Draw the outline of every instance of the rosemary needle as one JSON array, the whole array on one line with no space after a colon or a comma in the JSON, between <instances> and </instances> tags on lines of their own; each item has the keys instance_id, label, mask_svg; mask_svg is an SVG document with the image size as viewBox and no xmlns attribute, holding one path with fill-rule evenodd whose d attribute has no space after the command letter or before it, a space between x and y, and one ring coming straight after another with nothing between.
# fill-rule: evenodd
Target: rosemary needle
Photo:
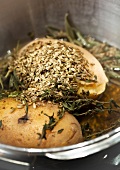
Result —
<instances>
[{"instance_id":1,"label":"rosemary needle","mask_svg":"<svg viewBox=\"0 0 120 170\"><path fill-rule=\"evenodd\" d=\"M0 75L0 83L2 90L4 89L3 80L2 82L2 77Z\"/></svg>"}]
</instances>

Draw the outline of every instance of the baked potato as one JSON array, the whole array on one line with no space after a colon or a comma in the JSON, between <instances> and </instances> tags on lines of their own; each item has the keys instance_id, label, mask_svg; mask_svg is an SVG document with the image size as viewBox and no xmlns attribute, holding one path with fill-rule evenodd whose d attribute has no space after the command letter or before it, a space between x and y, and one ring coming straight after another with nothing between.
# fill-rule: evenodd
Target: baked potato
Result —
<instances>
[{"instance_id":1,"label":"baked potato","mask_svg":"<svg viewBox=\"0 0 120 170\"><path fill-rule=\"evenodd\" d=\"M16 60L14 60L14 70L15 68L17 74L21 81L28 85L27 87L29 92L29 94L33 92L31 91L36 91L34 85L36 83L38 84L37 89L38 95L41 94L41 89L45 90L49 88L51 84L51 80L59 82L66 83L68 87L72 88L75 84L76 86L77 92L79 95L83 95L83 91L85 93L89 92L89 97L91 98L95 98L97 97L105 91L106 85L108 81L108 78L107 78L101 65L99 62L93 55L83 48L74 44L60 40L53 39L47 38L38 38L24 46L18 53Z\"/></svg>"},{"instance_id":2,"label":"baked potato","mask_svg":"<svg viewBox=\"0 0 120 170\"><path fill-rule=\"evenodd\" d=\"M23 48L19 50L12 63L9 67L9 71L14 70L17 77L22 84L22 97L28 100L24 107L18 100L11 98L7 98L0 100L0 120L1 124L0 131L0 142L6 144L23 147L44 148L56 147L70 145L78 143L83 141L82 133L81 128L79 123L73 115L67 112L63 113L59 107L61 103L56 104L52 101L49 102L42 100L41 96L47 91L49 97L49 93L51 89L54 94L54 99L59 96L64 98L63 91L70 90L72 87L76 91L75 95L83 95L83 93L89 92L89 97L94 98L98 96L105 91L106 85L108 80L101 65L98 61L94 56L84 49L78 46L68 42L47 38L38 38L24 46ZM35 103L35 108L31 105L28 106L26 105L31 103ZM57 84L57 88L54 88L56 82Z\"/></svg>"},{"instance_id":3,"label":"baked potato","mask_svg":"<svg viewBox=\"0 0 120 170\"><path fill-rule=\"evenodd\" d=\"M35 109L32 105L28 107L28 114L26 114L26 110L25 106L22 106L19 102L12 98L5 98L1 100L0 101L0 119L1 123L0 132L0 143L16 146L20 147L35 148L47 148L65 146L75 144L80 142L84 140L83 139L80 125L74 116L66 112L65 112L62 117L62 111L60 114L60 109L57 104L47 103L38 103L39 107L38 105Z\"/></svg>"}]
</instances>

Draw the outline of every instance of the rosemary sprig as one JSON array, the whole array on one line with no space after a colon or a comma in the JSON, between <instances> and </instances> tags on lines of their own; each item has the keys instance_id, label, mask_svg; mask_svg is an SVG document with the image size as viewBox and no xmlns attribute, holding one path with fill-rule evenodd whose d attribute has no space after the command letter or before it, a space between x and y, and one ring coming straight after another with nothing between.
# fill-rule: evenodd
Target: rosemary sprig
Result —
<instances>
[{"instance_id":1,"label":"rosemary sprig","mask_svg":"<svg viewBox=\"0 0 120 170\"><path fill-rule=\"evenodd\" d=\"M46 90L42 97L42 100L50 100L56 103L60 103L60 104L64 109L65 110L77 117L85 115L88 115L100 113L104 113L106 110L110 115L110 113L114 113L119 112L119 110L120 106L112 99L111 99L108 101L101 101L87 98L86 94L82 99L79 95L76 95L76 91L75 89L65 90L65 89L61 91L60 95L57 94L53 92L58 91L53 89L57 88L57 86L56 86L52 89ZM58 90L60 90L59 88Z\"/></svg>"},{"instance_id":2,"label":"rosemary sprig","mask_svg":"<svg viewBox=\"0 0 120 170\"><path fill-rule=\"evenodd\" d=\"M72 42L76 39L73 28L69 22L68 19L68 13L66 13L65 18L65 29L67 36L68 40L71 42Z\"/></svg>"},{"instance_id":3,"label":"rosemary sprig","mask_svg":"<svg viewBox=\"0 0 120 170\"><path fill-rule=\"evenodd\" d=\"M116 60L120 59L120 56L113 56L111 57L105 56L100 59L98 60L101 62L103 62L111 60Z\"/></svg>"},{"instance_id":4,"label":"rosemary sprig","mask_svg":"<svg viewBox=\"0 0 120 170\"><path fill-rule=\"evenodd\" d=\"M73 43L83 47L87 49L89 51L99 60L103 67L111 83L112 82L114 81L115 84L120 85L120 71L116 73L114 72L116 72L115 68L117 68L117 70L120 70L120 50L112 47L106 43L104 43L100 42L89 36L90 37L85 36L81 34L80 30L79 30L71 24L68 13L65 14L64 23L65 31L61 31L61 30L57 28L57 29L52 26L48 28L47 29L50 34L53 38L59 38L57 35L61 32L63 33L65 40L66 40ZM115 82L114 79L117 79ZM113 64L115 61L115 65ZM108 68L110 69L108 72ZM111 68L110 66L111 64ZM61 37L62 39L62 36Z\"/></svg>"},{"instance_id":5,"label":"rosemary sprig","mask_svg":"<svg viewBox=\"0 0 120 170\"><path fill-rule=\"evenodd\" d=\"M87 47L90 45L88 43L82 35L79 30L71 25L69 21L69 15L70 14L66 13L65 18L65 30L67 35L67 39L71 42L80 46L84 46L85 47L86 46Z\"/></svg>"},{"instance_id":6,"label":"rosemary sprig","mask_svg":"<svg viewBox=\"0 0 120 170\"><path fill-rule=\"evenodd\" d=\"M79 99L75 101L66 101L63 103L63 107L69 112L73 114L75 116L81 116L86 115L103 112L103 114L106 110L109 114L110 113L120 112L120 111L117 110L116 112L116 108L120 108L120 107L112 98L109 102L105 102L91 99Z\"/></svg>"},{"instance_id":7,"label":"rosemary sprig","mask_svg":"<svg viewBox=\"0 0 120 170\"><path fill-rule=\"evenodd\" d=\"M120 118L119 120L113 123L112 124L111 126L105 129L100 129L102 130L94 133L90 133L92 134L86 135L84 136L85 140L91 140L89 139L94 138L102 135L106 133L115 128L120 126ZM89 124L88 126L85 130L85 127L83 127L84 134L87 134L85 132L88 128L89 130Z\"/></svg>"},{"instance_id":8,"label":"rosemary sprig","mask_svg":"<svg viewBox=\"0 0 120 170\"><path fill-rule=\"evenodd\" d=\"M114 84L120 85L120 50L116 49L113 49L110 45L97 41L91 37L87 37L81 34L81 32L70 23L68 14L66 14L65 17L65 29L64 31L57 28L51 26L47 26L47 30L50 35L54 38L63 39L69 41L85 48L88 50L99 60L103 67L110 81L116 83ZM76 95L76 90L72 88L68 90L69 89L64 90L60 88L58 88L59 84L60 83L55 83L55 86L51 89L46 90L40 97L40 99L44 100L49 101L49 100L55 103L59 103L61 107L61 109L58 113L58 117L60 120L63 116L65 111L67 111L74 115L77 118L88 115L89 116L94 115L98 113L103 113L104 115L106 111L109 115L110 114L120 113L120 106L112 99L106 102L95 100L89 99L88 100L87 95L83 95L83 98L80 98L80 96ZM9 71L8 66L9 66L8 61L7 63L5 59L5 63L0 64L0 99L4 97L20 97L21 92L25 87L23 86L25 85L20 82L15 70ZM42 132L42 134L39 134L41 140L42 138L46 139L46 131L48 130L52 130L56 124L58 120L54 118L54 115L53 115L49 117L49 122L44 124ZM19 118L18 123L25 123L28 119L28 105L26 100L26 106L25 114L23 117ZM18 42L17 46L11 53L11 51L6 55L13 57L13 59L15 58L20 46ZM115 126L109 125L111 126L107 129L101 130L101 132L97 132L96 134L93 134L93 136L98 135L100 135L110 129L115 127L116 125ZM91 132L90 125L89 127L87 123L87 127ZM89 135L88 138L92 137L92 135ZM58 133L62 132L62 130L61 129ZM57 94L56 92L56 88L58 92ZM95 76L95 81L97 80ZM30 35L32 39L33 38L32 36Z\"/></svg>"}]
</instances>

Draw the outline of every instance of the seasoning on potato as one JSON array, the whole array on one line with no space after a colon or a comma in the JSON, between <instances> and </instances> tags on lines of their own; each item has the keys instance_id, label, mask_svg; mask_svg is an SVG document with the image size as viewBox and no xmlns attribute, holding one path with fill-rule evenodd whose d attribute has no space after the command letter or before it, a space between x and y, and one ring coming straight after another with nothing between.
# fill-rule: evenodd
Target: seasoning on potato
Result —
<instances>
[{"instance_id":1,"label":"seasoning on potato","mask_svg":"<svg viewBox=\"0 0 120 170\"><path fill-rule=\"evenodd\" d=\"M18 44L16 48L12 52L8 51L7 55L0 61L0 100L0 142L3 143L15 146L24 147L43 148L58 147L76 144L83 141L92 139L109 131L113 128L119 126L119 119L120 107L116 101L119 103L119 99L115 97L117 95L112 95L114 86L115 86L115 93L119 92L119 73L114 71L119 69L119 51L115 48L111 47L107 44L99 42L88 36L82 36L78 29L70 25L68 18L68 14L65 15L65 32L48 26L47 30L51 37L47 38L37 38L20 49ZM113 57L115 66L111 62ZM114 96L116 100L109 98ZM114 81L114 85L112 85L110 83ZM107 93L110 93L108 97ZM106 90L107 83L108 85Z\"/></svg>"},{"instance_id":2,"label":"seasoning on potato","mask_svg":"<svg viewBox=\"0 0 120 170\"><path fill-rule=\"evenodd\" d=\"M108 82L108 78L107 78L101 65L95 57L86 50L73 44L64 41L45 38L41 39L37 39L28 44L19 51L10 69L13 70L14 68L19 79L24 85L24 89L23 94L30 98L27 100L33 101L37 99L37 97L43 95L44 91L50 89L54 87L55 83L59 83L58 87L60 89L56 91L56 96L64 89L70 89L72 88L77 90L78 95L89 91L89 96L93 97L93 98L104 92L106 87L106 83Z\"/></svg>"},{"instance_id":3,"label":"seasoning on potato","mask_svg":"<svg viewBox=\"0 0 120 170\"><path fill-rule=\"evenodd\" d=\"M38 147L43 148L63 146L75 144L83 141L82 131L79 123L75 117L71 114L67 112L62 108L61 103L64 96L62 92L66 90L70 91L72 89L76 92L75 95L77 96L89 92L88 96L93 98L103 93L106 87L108 80L104 72L102 67L98 61L87 51L82 48L67 42L63 41L45 38L40 39L36 39L25 46L17 53L14 59L9 66L9 72L15 71L15 73L21 83L19 88L23 88L21 93L17 101L12 98L5 98L0 101L0 120L2 120L2 124L0 130L0 142L11 145L23 147ZM48 96L52 95L53 99L45 100L44 93L49 89ZM58 97L62 99L58 102L54 100ZM53 87L57 86L57 88Z\"/></svg>"},{"instance_id":4,"label":"seasoning on potato","mask_svg":"<svg viewBox=\"0 0 120 170\"><path fill-rule=\"evenodd\" d=\"M78 143L82 141L83 141L82 133L81 128L79 123L74 116L65 111L64 115L57 104L48 103L47 101L46 103L38 102L39 106L35 109L31 106L28 107L28 112L26 116L25 109L26 105L18 109L19 102L12 98L5 98L1 100L0 101L0 120L2 120L2 123L0 129L0 142L6 144L22 147L44 148L56 147L61 146L65 146ZM14 111L12 110L14 107Z\"/></svg>"}]
</instances>

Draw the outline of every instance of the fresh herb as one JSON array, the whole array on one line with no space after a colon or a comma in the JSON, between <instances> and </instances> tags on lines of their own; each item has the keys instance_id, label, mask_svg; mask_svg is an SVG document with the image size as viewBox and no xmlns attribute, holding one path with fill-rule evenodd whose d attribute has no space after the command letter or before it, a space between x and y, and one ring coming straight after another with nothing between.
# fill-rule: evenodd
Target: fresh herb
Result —
<instances>
[{"instance_id":1,"label":"fresh herb","mask_svg":"<svg viewBox=\"0 0 120 170\"><path fill-rule=\"evenodd\" d=\"M91 140L89 139L94 138L102 135L110 131L111 130L115 129L115 128L120 126L120 118L119 120L114 123L113 123L107 128L102 130L102 129L99 131L94 133L93 131L92 133L92 128L91 130L89 126L87 127L83 126L82 129L82 130L85 140ZM89 133L89 135L85 135L88 133Z\"/></svg>"},{"instance_id":2,"label":"fresh herb","mask_svg":"<svg viewBox=\"0 0 120 170\"><path fill-rule=\"evenodd\" d=\"M45 123L43 126L41 138L39 139L46 139L46 132L49 128L49 125Z\"/></svg>"},{"instance_id":3,"label":"fresh herb","mask_svg":"<svg viewBox=\"0 0 120 170\"><path fill-rule=\"evenodd\" d=\"M43 127L41 137L40 139L46 139L46 134L47 130L51 130L49 131L53 130L53 129L61 118L62 118L64 114L64 111L61 107L61 110L59 110L57 116L58 116L57 120L55 117L54 119L54 112L52 116L47 115L46 113L42 112L41 113L45 115L49 118L49 122L44 124Z\"/></svg>"},{"instance_id":4,"label":"fresh herb","mask_svg":"<svg viewBox=\"0 0 120 170\"><path fill-rule=\"evenodd\" d=\"M55 87L45 90L43 94L38 96L40 100L51 101L54 103L59 103L60 109L58 112L58 120L54 118L54 114L51 116L45 115L49 117L49 122L44 124L42 134L38 134L40 139L46 139L46 131L49 130L51 131L57 123L59 119L61 119L66 111L67 111L74 115L78 120L84 117L90 119L96 115L100 113L105 116L106 112L110 115L120 114L120 107L115 100L112 99L107 101L106 99L105 101L89 99L89 92L83 92L83 96L81 97L77 95L77 91L73 87L68 89L66 84L62 84L62 88L60 82L53 82ZM103 67L110 81L119 86L120 86L120 50L116 48L112 47L106 43L100 42L89 36L82 35L80 31L75 27L71 24L70 19L68 14L66 14L64 22L65 24L65 29L61 30L52 26L47 26L47 31L49 35L54 38L66 40L85 48L89 51L99 60ZM9 57L12 57L14 60L20 47L19 42L16 47L12 52L8 51L5 61L4 59L0 64L0 100L4 97L16 97L22 100L26 99L27 101L27 96L21 97L22 92L25 88L24 84L21 83L16 73L16 70L9 69L10 63L9 65ZM117 126L119 126L120 121L118 120L114 125L112 124L107 128L102 129L94 133L92 130L91 124L89 122L85 122L82 126L82 130L84 135L86 139L90 138L94 136L100 135L104 133ZM25 123L29 120L28 115L28 105L26 100L26 108L25 115L18 119L18 123ZM89 79L85 79L88 83L92 81L97 82L97 78L95 75L93 80ZM35 34L29 33L30 38L33 39ZM57 133L62 133L63 129L59 129ZM2 119L0 122L0 128L2 125ZM89 133L89 135L85 135Z\"/></svg>"},{"instance_id":5,"label":"fresh herb","mask_svg":"<svg viewBox=\"0 0 120 170\"><path fill-rule=\"evenodd\" d=\"M53 128L56 123L56 119L54 117L54 112L52 116L50 116L44 113L44 115L45 115L49 118L49 122L48 125L50 129L54 129Z\"/></svg>"},{"instance_id":6,"label":"fresh herb","mask_svg":"<svg viewBox=\"0 0 120 170\"><path fill-rule=\"evenodd\" d=\"M61 107L58 112L57 115L59 119L59 120L64 116L65 110L63 107Z\"/></svg>"},{"instance_id":7,"label":"fresh herb","mask_svg":"<svg viewBox=\"0 0 120 170\"><path fill-rule=\"evenodd\" d=\"M65 29L67 36L68 40L71 42L73 42L76 37L75 36L73 28L69 22L68 19L68 12L65 16Z\"/></svg>"},{"instance_id":8,"label":"fresh herb","mask_svg":"<svg viewBox=\"0 0 120 170\"><path fill-rule=\"evenodd\" d=\"M57 123L57 121L54 117L54 112L52 116L50 116L44 113L44 116L45 114L48 118L49 116L49 122L44 124L42 131L41 139L44 139L42 138L46 139L46 131L49 130L51 131Z\"/></svg>"},{"instance_id":9,"label":"fresh herb","mask_svg":"<svg viewBox=\"0 0 120 170\"><path fill-rule=\"evenodd\" d=\"M2 77L0 75L0 83L2 90L4 89L3 80L2 82Z\"/></svg>"},{"instance_id":10,"label":"fresh herb","mask_svg":"<svg viewBox=\"0 0 120 170\"><path fill-rule=\"evenodd\" d=\"M2 120L0 120L0 129L2 126Z\"/></svg>"},{"instance_id":11,"label":"fresh herb","mask_svg":"<svg viewBox=\"0 0 120 170\"><path fill-rule=\"evenodd\" d=\"M119 112L119 109L117 111L116 109L120 107L113 99L110 99L110 100L106 102L97 100L91 99L88 98L89 94L89 91L88 94L83 92L83 98L76 94L76 90L72 89L68 90L62 90L62 96L61 94L57 96L53 89L56 88L57 88L57 86L50 90L49 88L49 92L47 91L45 91L45 92L42 99L45 100L50 100L56 103L60 103L64 110L65 110L78 117L78 116L89 115L98 113L102 112L103 114L106 110L108 113L112 113Z\"/></svg>"},{"instance_id":12,"label":"fresh herb","mask_svg":"<svg viewBox=\"0 0 120 170\"><path fill-rule=\"evenodd\" d=\"M51 36L56 39L62 39L60 38L66 39L67 37L66 33L63 31L57 28L53 27L49 25L47 25L46 28L48 35Z\"/></svg>"},{"instance_id":13,"label":"fresh herb","mask_svg":"<svg viewBox=\"0 0 120 170\"><path fill-rule=\"evenodd\" d=\"M64 129L60 129L59 131L58 129L58 134L61 134L62 133Z\"/></svg>"},{"instance_id":14,"label":"fresh herb","mask_svg":"<svg viewBox=\"0 0 120 170\"><path fill-rule=\"evenodd\" d=\"M15 57L16 58L17 53L20 47L19 43L18 42L16 48L14 48L12 52L9 50L6 55L6 56L3 57L3 59L0 64L0 99L2 99L4 97L12 97L12 93L14 93L15 94L17 90L17 94L20 94L22 90L23 89L22 84L19 80L18 75L17 77L16 71L11 69L12 61L12 59L13 61ZM14 94L13 97L15 97Z\"/></svg>"},{"instance_id":15,"label":"fresh herb","mask_svg":"<svg viewBox=\"0 0 120 170\"><path fill-rule=\"evenodd\" d=\"M41 134L39 133L37 133L38 137L39 135L38 140L42 139L41 138Z\"/></svg>"},{"instance_id":16,"label":"fresh herb","mask_svg":"<svg viewBox=\"0 0 120 170\"><path fill-rule=\"evenodd\" d=\"M26 101L25 104L26 102L25 107L25 115L18 119L18 124L23 123L25 123L29 120L28 115L28 103Z\"/></svg>"},{"instance_id":17,"label":"fresh herb","mask_svg":"<svg viewBox=\"0 0 120 170\"><path fill-rule=\"evenodd\" d=\"M65 109L66 110L71 113L75 116L79 116L88 115L90 114L103 112L108 111L109 113L113 113L116 112L116 108L120 108L120 106L118 106L114 100L110 100L109 102L102 102L97 100L89 99L77 99L79 100L71 101L72 100L68 101L70 100L64 102L63 105L63 106ZM120 112L118 109L117 112Z\"/></svg>"},{"instance_id":18,"label":"fresh herb","mask_svg":"<svg viewBox=\"0 0 120 170\"><path fill-rule=\"evenodd\" d=\"M11 98L9 97L14 98L15 98L19 96L21 92L17 91L12 91L14 92L9 92L7 96L7 97Z\"/></svg>"},{"instance_id":19,"label":"fresh herb","mask_svg":"<svg viewBox=\"0 0 120 170\"><path fill-rule=\"evenodd\" d=\"M113 82L118 85L120 85L120 50L107 44L108 43L104 43L97 41L93 38L89 36L82 35L80 31L75 27L73 25L70 21L70 17L68 13L65 16L64 23L65 31L59 30L61 29L55 29L52 25L51 27L47 26L46 28L49 34L54 38L63 39L78 45L79 46L83 47L89 51L99 60L102 65L104 69L106 74L111 82ZM61 36L60 37L56 36L60 33L61 33ZM63 33L64 36L62 36ZM113 80L116 79L116 81Z\"/></svg>"}]
</instances>

